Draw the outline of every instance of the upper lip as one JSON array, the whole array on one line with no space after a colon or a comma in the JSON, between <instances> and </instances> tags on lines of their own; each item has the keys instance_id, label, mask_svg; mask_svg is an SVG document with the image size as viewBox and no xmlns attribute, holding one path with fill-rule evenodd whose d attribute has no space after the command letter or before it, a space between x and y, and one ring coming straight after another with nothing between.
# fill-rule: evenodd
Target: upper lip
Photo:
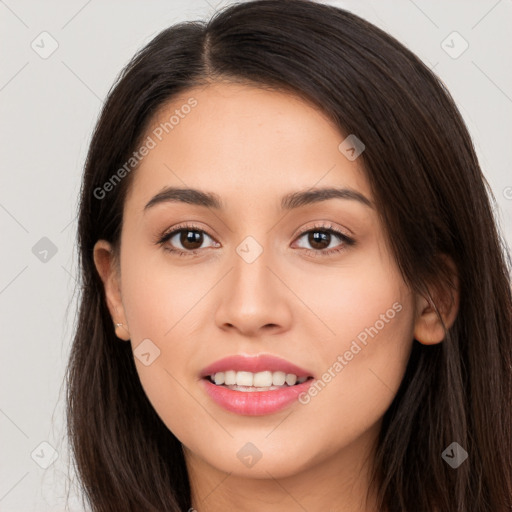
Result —
<instances>
[{"instance_id":1,"label":"upper lip","mask_svg":"<svg viewBox=\"0 0 512 512\"><path fill-rule=\"evenodd\" d=\"M273 371L271 372L281 371L288 374L294 374L299 378L312 376L312 373L284 359L270 355L261 354L256 356L234 355L221 359L211 364L202 370L201 377L206 377L219 372L223 372L231 370L238 371L245 371L253 373L264 371Z\"/></svg>"}]
</instances>

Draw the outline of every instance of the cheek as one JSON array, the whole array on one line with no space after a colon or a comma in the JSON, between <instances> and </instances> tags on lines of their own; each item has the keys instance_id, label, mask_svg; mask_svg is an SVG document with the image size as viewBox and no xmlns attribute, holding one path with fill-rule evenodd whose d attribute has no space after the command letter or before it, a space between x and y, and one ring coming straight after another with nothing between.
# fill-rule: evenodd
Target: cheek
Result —
<instances>
[{"instance_id":1,"label":"cheek","mask_svg":"<svg viewBox=\"0 0 512 512\"><path fill-rule=\"evenodd\" d=\"M305 408L310 408L307 416L318 418L335 437L341 425L347 437L354 436L370 427L383 415L391 403L402 380L412 346L414 313L412 297L394 266L379 257L369 257L348 268L340 268L335 279L327 275L319 281L317 277L304 280L300 292L309 299L308 303L332 332L326 331L320 342L315 344L323 367L316 383L302 399ZM306 287L313 281L320 292L314 293Z\"/></svg>"},{"instance_id":2,"label":"cheek","mask_svg":"<svg viewBox=\"0 0 512 512\"><path fill-rule=\"evenodd\" d=\"M406 326L412 324L412 317L404 310L411 311L411 297L393 262L388 260L386 254L381 255L377 250L373 251L369 250L354 257L347 258L347 263L336 267L323 267L314 272L305 272L294 280L294 289L299 297L303 298L311 312L310 318L316 321L317 332L322 334L323 345L329 346L331 351L343 351L350 348L351 341L357 338L364 344L365 338L371 339L377 337L383 340L401 334L398 339L406 337L403 331Z\"/></svg>"},{"instance_id":3,"label":"cheek","mask_svg":"<svg viewBox=\"0 0 512 512\"><path fill-rule=\"evenodd\" d=\"M133 342L148 337L163 340L170 338L180 328L180 324L183 320L188 321L187 317L193 310L207 290L208 283L212 278L198 276L197 272L190 268L171 263L163 249L150 248L146 249L134 247L132 251L127 247L126 254L123 261L122 284L123 305L128 319Z\"/></svg>"},{"instance_id":4,"label":"cheek","mask_svg":"<svg viewBox=\"0 0 512 512\"><path fill-rule=\"evenodd\" d=\"M201 300L216 281L209 272L200 273L185 266L173 265L158 251L143 251L134 246L131 251L127 244L122 266L122 287L123 305L129 326L132 346L137 372L143 388L154 409L171 431L178 433L181 442L191 442L195 435L200 435L201 422L192 420L196 418L206 422L205 411L186 390L192 387L198 369L193 366L195 358L205 344L197 346L192 334L198 318L203 319L208 316L204 308L207 302ZM149 357L137 357L141 353L150 353ZM143 352L137 347L146 347Z\"/></svg>"},{"instance_id":5,"label":"cheek","mask_svg":"<svg viewBox=\"0 0 512 512\"><path fill-rule=\"evenodd\" d=\"M328 450L336 450L351 443L378 423L389 407L395 397L403 377L410 354L412 335L410 327L410 316L405 305L399 313L379 330L380 323L363 324L357 335L340 338L336 343L327 345L324 349L325 371L310 388L308 394L301 398L304 409L309 409L303 416L315 419L315 425L321 425L322 435L332 440Z\"/></svg>"}]
</instances>

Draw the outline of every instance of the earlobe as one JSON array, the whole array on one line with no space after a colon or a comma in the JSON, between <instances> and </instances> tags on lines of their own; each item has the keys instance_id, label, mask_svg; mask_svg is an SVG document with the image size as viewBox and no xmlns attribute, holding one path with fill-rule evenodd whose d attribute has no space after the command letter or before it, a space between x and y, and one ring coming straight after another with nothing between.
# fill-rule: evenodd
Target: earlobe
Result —
<instances>
[{"instance_id":1,"label":"earlobe","mask_svg":"<svg viewBox=\"0 0 512 512\"><path fill-rule=\"evenodd\" d=\"M115 329L117 337L126 341L130 340L130 336L121 297L120 282L120 277L113 249L110 243L104 240L98 240L95 245L93 251L93 256L95 265L104 287L106 301Z\"/></svg>"},{"instance_id":2,"label":"earlobe","mask_svg":"<svg viewBox=\"0 0 512 512\"><path fill-rule=\"evenodd\" d=\"M426 296L420 295L417 296L416 308L417 314L414 331L414 338L419 342L426 345L433 345L441 342L445 339L446 331L454 324L459 308L459 281L455 265L451 259L443 255L442 258L450 271L450 276L449 280L431 287L433 292L427 291Z\"/></svg>"}]
</instances>

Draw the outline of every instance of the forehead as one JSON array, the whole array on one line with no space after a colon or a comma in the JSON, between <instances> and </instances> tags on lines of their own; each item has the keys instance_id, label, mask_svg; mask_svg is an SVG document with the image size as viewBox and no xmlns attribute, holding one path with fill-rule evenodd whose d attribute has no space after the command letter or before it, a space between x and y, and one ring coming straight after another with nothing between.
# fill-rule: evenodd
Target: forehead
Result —
<instances>
[{"instance_id":1,"label":"forehead","mask_svg":"<svg viewBox=\"0 0 512 512\"><path fill-rule=\"evenodd\" d=\"M151 147L137 168L128 198L140 204L168 185L214 191L223 196L232 194L247 201L258 201L310 187L345 186L359 191L368 197L372 196L359 160L350 161L337 147L346 137L319 108L291 93L272 91L251 86L228 83L215 83L207 86L192 88L175 97L160 108L149 124L144 137Z\"/></svg>"}]
</instances>

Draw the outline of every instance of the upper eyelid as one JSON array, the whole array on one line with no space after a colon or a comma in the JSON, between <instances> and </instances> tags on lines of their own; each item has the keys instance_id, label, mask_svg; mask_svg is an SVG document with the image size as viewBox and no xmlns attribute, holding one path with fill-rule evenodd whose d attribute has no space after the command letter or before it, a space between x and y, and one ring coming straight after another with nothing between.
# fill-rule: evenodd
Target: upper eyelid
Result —
<instances>
[{"instance_id":1,"label":"upper eyelid","mask_svg":"<svg viewBox=\"0 0 512 512\"><path fill-rule=\"evenodd\" d=\"M333 232L335 234L339 235L343 235L348 238L351 236L348 234L343 232L343 229L337 227L333 225L329 222L325 223L330 225L317 225L310 227L304 229L300 231L299 232L296 236L301 236L304 234L316 230L314 229L321 231L321 230L329 232Z\"/></svg>"}]
</instances>

